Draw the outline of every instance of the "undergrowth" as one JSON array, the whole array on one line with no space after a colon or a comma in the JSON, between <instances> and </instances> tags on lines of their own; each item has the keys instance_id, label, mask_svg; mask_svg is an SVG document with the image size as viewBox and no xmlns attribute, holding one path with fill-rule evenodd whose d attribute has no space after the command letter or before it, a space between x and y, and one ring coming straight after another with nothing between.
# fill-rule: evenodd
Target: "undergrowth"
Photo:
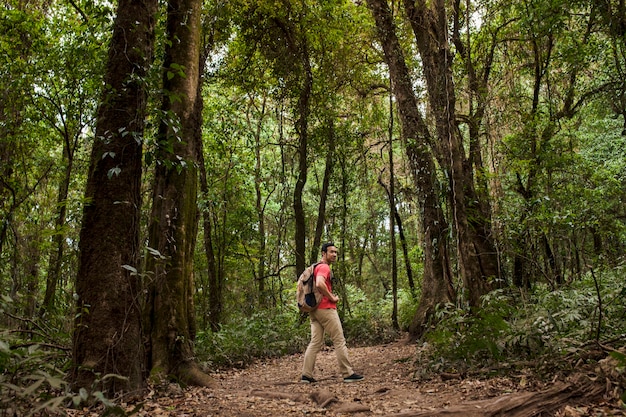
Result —
<instances>
[{"instance_id":1,"label":"undergrowth","mask_svg":"<svg viewBox=\"0 0 626 417\"><path fill-rule=\"evenodd\" d=\"M515 289L497 290L485 296L481 308L471 313L466 308L450 305L440 306L436 313L436 327L427 333L414 359L419 362L417 378L429 378L443 372L467 373L485 369L491 375L537 364L546 364L557 367L580 361L586 345L613 346L613 357L623 371L626 363L625 347L626 333L626 284L623 267L609 271L588 275L557 290L539 284L526 294ZM12 410L21 416L61 414L61 406L100 402L109 410L120 409L96 391L71 392L65 374L70 362L69 346L70 332L58 330L28 319L26 331L11 327L0 332L0 411ZM271 310L259 310L250 317L239 317L224 324L218 332L200 331L196 336L196 357L209 371L231 367L244 367L259 359L277 357L305 351L310 335L308 317L299 314L294 302ZM347 286L346 291L348 299L339 310L349 346L382 344L395 340L401 335L391 324L393 302L390 297L374 302L356 287ZM405 329L413 317L417 303L408 292L400 291L398 298L398 321L401 329ZM5 312L9 300L0 300L0 312ZM295 299L290 293L285 299Z\"/></svg>"},{"instance_id":2,"label":"undergrowth","mask_svg":"<svg viewBox=\"0 0 626 417\"><path fill-rule=\"evenodd\" d=\"M60 316L47 319L27 319L18 317L10 313L13 308L13 299L4 295L0 300L0 314L11 318L13 324L0 332L0 416L13 416L20 417L65 415L62 408L89 403L101 403L109 410L121 410L119 406L108 400L101 391L80 388L77 393L72 391L66 379L66 373L71 361L70 348L70 333L67 329L67 320Z\"/></svg>"},{"instance_id":3,"label":"undergrowth","mask_svg":"<svg viewBox=\"0 0 626 417\"><path fill-rule=\"evenodd\" d=\"M568 367L570 363L576 363L587 345L612 346L616 349L626 348L626 305L623 300L626 296L626 284L623 267L600 274L592 273L557 290L550 289L547 285L537 285L531 292L523 293L516 289L497 290L484 297L481 308L474 313L451 305L440 306L436 313L437 327L426 335L425 344L427 354L421 359L426 367L423 372L433 374L439 372L462 372L483 367L493 372L507 372L511 367L527 366L528 362L543 363L549 368Z\"/></svg>"},{"instance_id":4,"label":"undergrowth","mask_svg":"<svg viewBox=\"0 0 626 417\"><path fill-rule=\"evenodd\" d=\"M277 357L304 351L308 344L310 336L309 316L299 313L294 302L277 309L259 311L248 317L239 317L222 326L218 332L206 331L199 332L196 338L197 353L207 369L229 367L244 367L258 359ZM350 303L345 303L351 307L339 310L347 343L352 346L377 344L395 340L399 333L392 328L390 321L390 301L369 302L362 291L350 286L347 290ZM292 296L287 299L296 299Z\"/></svg>"}]
</instances>

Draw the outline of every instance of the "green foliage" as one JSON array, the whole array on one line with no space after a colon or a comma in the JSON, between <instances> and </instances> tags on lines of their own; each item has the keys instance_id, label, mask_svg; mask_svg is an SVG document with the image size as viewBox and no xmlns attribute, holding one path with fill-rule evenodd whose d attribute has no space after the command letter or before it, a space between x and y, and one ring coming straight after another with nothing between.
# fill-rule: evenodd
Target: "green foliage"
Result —
<instances>
[{"instance_id":1,"label":"green foliage","mask_svg":"<svg viewBox=\"0 0 626 417\"><path fill-rule=\"evenodd\" d=\"M436 313L436 318L439 322L437 329L428 335L427 339L441 355L455 358L474 359L489 358L500 359L504 353L502 343L507 333L508 325L504 318L509 315L512 303L509 297L499 291L486 296L482 308L474 315L468 314L464 311L455 307L451 304L440 307Z\"/></svg>"},{"instance_id":2,"label":"green foliage","mask_svg":"<svg viewBox=\"0 0 626 417\"><path fill-rule=\"evenodd\" d=\"M307 335L308 327L302 326L298 311L294 308L275 311L260 311L249 317L240 317L223 326L218 332L206 331L199 332L196 338L196 351L200 358L206 363L209 368L220 367L245 366L259 358L277 357L300 351L308 344Z\"/></svg>"},{"instance_id":3,"label":"green foliage","mask_svg":"<svg viewBox=\"0 0 626 417\"><path fill-rule=\"evenodd\" d=\"M418 298L412 295L410 291L401 288L398 292L398 323L401 329L406 331L409 327L414 318L418 308Z\"/></svg>"},{"instance_id":4,"label":"green foliage","mask_svg":"<svg viewBox=\"0 0 626 417\"><path fill-rule=\"evenodd\" d=\"M50 323L64 323L63 317L52 317L44 322L40 321L19 319L24 323L18 330L0 330L0 410L10 410L17 415L23 416L46 415L65 415L63 408L70 406L76 407L87 404L102 404L105 408L105 413L120 415L128 415L121 407L105 397L103 393L95 389L104 380L110 378L123 378L118 375L99 376L92 387L82 387L75 393L67 381L66 372L71 363L68 333L51 327ZM15 301L4 295L0 301L0 315L12 309Z\"/></svg>"},{"instance_id":5,"label":"green foliage","mask_svg":"<svg viewBox=\"0 0 626 417\"><path fill-rule=\"evenodd\" d=\"M59 347L50 348L45 344L23 339L8 331L3 331L0 335L0 392L0 410L11 410L18 415L30 416L35 415L65 415L63 408L72 405L76 407L82 404L101 402L107 410L122 409L106 398L102 392L80 388L78 392L72 392L70 385L66 380L66 374L64 370L69 364L70 360L69 355ZM102 378L116 377L111 375Z\"/></svg>"},{"instance_id":6,"label":"green foliage","mask_svg":"<svg viewBox=\"0 0 626 417\"><path fill-rule=\"evenodd\" d=\"M392 302L391 298L387 297L380 300L374 300L368 297L363 291L352 285L347 285L347 292L349 300L350 309L349 313L343 315L343 322L344 334L348 343L355 345L370 345L389 342L397 339L399 333L393 329L391 322Z\"/></svg>"},{"instance_id":7,"label":"green foliage","mask_svg":"<svg viewBox=\"0 0 626 417\"><path fill-rule=\"evenodd\" d=\"M511 361L534 358L544 355L560 355L575 351L579 347L599 336L600 341L613 339L626 332L626 324L623 319L626 310L623 302L626 286L623 277L623 267L600 274L596 279L590 274L566 287L555 291L544 285L537 287L531 294L524 296L515 290L496 291L484 297L482 306L474 315L451 305L443 306L437 311L438 327L426 336L436 354L432 357L438 357L437 366L441 366L442 361L452 367L473 362ZM602 307L602 317L598 314Z\"/></svg>"},{"instance_id":8,"label":"green foliage","mask_svg":"<svg viewBox=\"0 0 626 417\"><path fill-rule=\"evenodd\" d=\"M258 311L250 317L236 317L217 332L205 331L199 332L196 338L196 352L208 368L223 367L243 367L260 358L271 358L304 351L310 339L309 316L301 316L295 304L295 290L289 289L289 302L281 309ZM346 339L349 345L365 345L389 342L395 340L399 334L392 329L390 322L391 308L391 299L386 299L376 302L370 301L362 291L350 285L348 291L350 312L340 310Z\"/></svg>"}]
</instances>

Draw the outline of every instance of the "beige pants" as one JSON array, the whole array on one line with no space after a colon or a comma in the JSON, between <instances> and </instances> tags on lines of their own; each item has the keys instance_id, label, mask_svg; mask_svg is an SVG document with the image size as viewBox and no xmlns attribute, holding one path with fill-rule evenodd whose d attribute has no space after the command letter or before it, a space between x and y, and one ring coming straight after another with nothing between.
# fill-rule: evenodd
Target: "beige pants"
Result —
<instances>
[{"instance_id":1,"label":"beige pants","mask_svg":"<svg viewBox=\"0 0 626 417\"><path fill-rule=\"evenodd\" d=\"M340 319L336 309L318 309L310 313L311 333L311 340L305 352L302 375L312 378L317 355L324 345L324 338L326 331L333 342L334 349L340 372L344 378L353 374L353 370L349 361L347 348Z\"/></svg>"}]
</instances>

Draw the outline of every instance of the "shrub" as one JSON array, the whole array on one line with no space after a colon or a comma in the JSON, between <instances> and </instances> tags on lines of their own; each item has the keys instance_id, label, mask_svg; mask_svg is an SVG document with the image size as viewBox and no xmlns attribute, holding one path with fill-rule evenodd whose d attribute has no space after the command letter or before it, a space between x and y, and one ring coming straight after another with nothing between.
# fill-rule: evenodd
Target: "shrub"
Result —
<instances>
[{"instance_id":1,"label":"shrub","mask_svg":"<svg viewBox=\"0 0 626 417\"><path fill-rule=\"evenodd\" d=\"M591 273L557 290L551 290L547 285L538 285L527 295L513 289L495 291L484 297L482 306L473 314L452 305L441 306L436 313L438 324L436 329L425 335L433 350L433 360L458 368L461 363L468 365L473 362L510 360L535 358L545 355L558 355L572 352L592 340L617 340L626 330L624 318L625 310L623 300L626 290L621 267L597 275Z\"/></svg>"},{"instance_id":2,"label":"shrub","mask_svg":"<svg viewBox=\"0 0 626 417\"><path fill-rule=\"evenodd\" d=\"M199 332L196 339L197 347L197 355L211 368L215 367L246 366L258 358L276 357L302 351L308 342L308 327L301 325L302 319L294 305L294 309L267 310L257 312L250 317L242 317L222 326L218 332L207 331Z\"/></svg>"}]
</instances>

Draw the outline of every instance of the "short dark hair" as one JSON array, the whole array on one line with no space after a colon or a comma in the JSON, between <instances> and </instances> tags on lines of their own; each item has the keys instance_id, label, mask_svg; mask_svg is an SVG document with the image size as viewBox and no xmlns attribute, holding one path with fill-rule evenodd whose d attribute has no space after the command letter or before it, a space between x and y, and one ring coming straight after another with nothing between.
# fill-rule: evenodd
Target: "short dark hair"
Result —
<instances>
[{"instance_id":1,"label":"short dark hair","mask_svg":"<svg viewBox=\"0 0 626 417\"><path fill-rule=\"evenodd\" d=\"M332 241L330 242L324 243L321 248L321 252L323 253L327 252L328 247L335 246L335 245Z\"/></svg>"}]
</instances>

